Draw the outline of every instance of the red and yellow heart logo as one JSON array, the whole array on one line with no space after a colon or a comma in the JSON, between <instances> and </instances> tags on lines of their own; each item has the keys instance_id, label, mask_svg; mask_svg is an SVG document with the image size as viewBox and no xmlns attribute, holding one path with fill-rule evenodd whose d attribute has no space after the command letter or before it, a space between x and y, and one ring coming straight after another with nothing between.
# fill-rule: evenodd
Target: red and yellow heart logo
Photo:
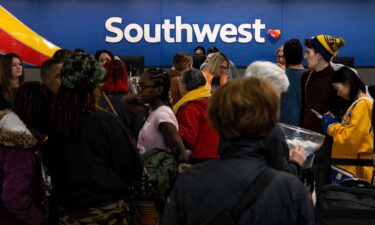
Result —
<instances>
[{"instance_id":1,"label":"red and yellow heart logo","mask_svg":"<svg viewBox=\"0 0 375 225\"><path fill-rule=\"evenodd\" d=\"M277 29L273 30L275 29L269 29L267 33L268 34L267 36L269 40L273 43L277 41L280 37L281 35L281 31Z\"/></svg>"}]
</instances>

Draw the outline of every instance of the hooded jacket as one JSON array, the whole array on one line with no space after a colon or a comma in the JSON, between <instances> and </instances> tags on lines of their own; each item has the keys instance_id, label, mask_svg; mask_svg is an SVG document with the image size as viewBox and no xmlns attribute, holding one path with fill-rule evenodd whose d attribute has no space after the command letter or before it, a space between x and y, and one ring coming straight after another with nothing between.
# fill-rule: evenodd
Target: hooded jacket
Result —
<instances>
[{"instance_id":1,"label":"hooded jacket","mask_svg":"<svg viewBox=\"0 0 375 225\"><path fill-rule=\"evenodd\" d=\"M40 135L30 131L17 115L13 112L7 111L0 111L0 179L1 183L0 192L1 196L0 203L0 225L38 225L45 224L45 220L47 216L45 191L44 182L42 176L42 167L39 155L39 146L38 144Z\"/></svg>"}]
</instances>

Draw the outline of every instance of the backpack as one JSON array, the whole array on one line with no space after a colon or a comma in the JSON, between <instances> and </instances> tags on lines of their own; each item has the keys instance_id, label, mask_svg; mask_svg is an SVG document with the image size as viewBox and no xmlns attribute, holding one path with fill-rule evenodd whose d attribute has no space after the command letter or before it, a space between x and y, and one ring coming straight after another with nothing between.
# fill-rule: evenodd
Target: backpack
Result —
<instances>
[{"instance_id":1,"label":"backpack","mask_svg":"<svg viewBox=\"0 0 375 225\"><path fill-rule=\"evenodd\" d=\"M144 171L141 182L136 184L130 185L132 196L129 202L130 204L130 224L141 225L153 225L160 224L160 217L166 204L166 200L177 177L177 158L175 153L163 149L155 148L142 155L144 162Z\"/></svg>"},{"instance_id":2,"label":"backpack","mask_svg":"<svg viewBox=\"0 0 375 225\"><path fill-rule=\"evenodd\" d=\"M144 164L145 169L147 173L148 182L152 187L156 193L164 202L168 196L171 189L177 177L177 173L178 173L177 169L178 165L176 153L159 148L155 148L143 154Z\"/></svg>"}]
</instances>

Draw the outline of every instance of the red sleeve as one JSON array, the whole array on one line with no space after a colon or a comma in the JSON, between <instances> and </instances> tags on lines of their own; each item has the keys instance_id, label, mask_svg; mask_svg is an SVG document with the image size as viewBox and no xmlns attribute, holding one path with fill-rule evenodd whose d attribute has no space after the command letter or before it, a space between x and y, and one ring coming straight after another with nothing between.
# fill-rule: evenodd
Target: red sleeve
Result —
<instances>
[{"instance_id":1,"label":"red sleeve","mask_svg":"<svg viewBox=\"0 0 375 225\"><path fill-rule=\"evenodd\" d=\"M35 157L32 151L16 150L12 150L6 158L3 167L3 172L4 172L2 184L2 193L1 198L4 205L7 210L15 215L18 220L23 222L23 224L32 225L40 225L44 223L44 218L43 214L37 206L31 196L30 190L32 185L32 180L35 175L34 172Z\"/></svg>"},{"instance_id":2,"label":"red sleeve","mask_svg":"<svg viewBox=\"0 0 375 225\"><path fill-rule=\"evenodd\" d=\"M178 133L181 138L184 142L186 146L187 149L191 149L191 146L194 145L198 136L198 132L200 125L200 123L199 118L200 118L198 109L194 108L194 106L192 105L188 105L180 108L177 115L178 125L179 123L179 129Z\"/></svg>"}]
</instances>

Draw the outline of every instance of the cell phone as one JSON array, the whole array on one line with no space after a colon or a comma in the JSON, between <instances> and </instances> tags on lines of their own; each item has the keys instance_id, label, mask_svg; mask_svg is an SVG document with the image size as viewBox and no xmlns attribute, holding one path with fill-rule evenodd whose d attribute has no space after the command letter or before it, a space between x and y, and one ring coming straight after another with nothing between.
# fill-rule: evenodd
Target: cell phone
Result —
<instances>
[{"instance_id":1,"label":"cell phone","mask_svg":"<svg viewBox=\"0 0 375 225\"><path fill-rule=\"evenodd\" d=\"M320 119L322 119L323 116L318 112L315 110L311 108L311 111Z\"/></svg>"}]
</instances>

